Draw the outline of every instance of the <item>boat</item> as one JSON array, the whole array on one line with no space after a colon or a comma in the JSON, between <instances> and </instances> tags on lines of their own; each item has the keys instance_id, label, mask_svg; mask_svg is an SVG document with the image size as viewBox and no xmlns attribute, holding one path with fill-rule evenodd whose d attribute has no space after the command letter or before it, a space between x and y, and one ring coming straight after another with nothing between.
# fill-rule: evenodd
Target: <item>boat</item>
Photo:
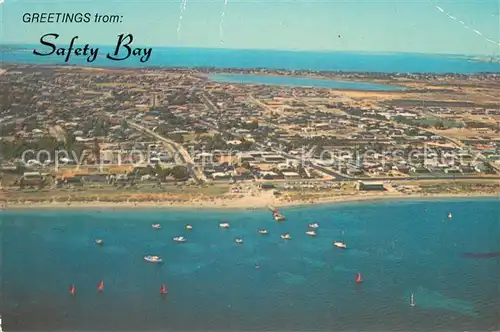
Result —
<instances>
[{"instance_id":1,"label":"boat","mask_svg":"<svg viewBox=\"0 0 500 332\"><path fill-rule=\"evenodd\" d=\"M237 244L243 244L243 239L239 238L236 238L235 241Z\"/></svg>"},{"instance_id":2,"label":"boat","mask_svg":"<svg viewBox=\"0 0 500 332\"><path fill-rule=\"evenodd\" d=\"M282 238L280 239L289 240L291 239L291 235L288 233L284 233L286 234L282 234L280 237Z\"/></svg>"},{"instance_id":3,"label":"boat","mask_svg":"<svg viewBox=\"0 0 500 332\"><path fill-rule=\"evenodd\" d=\"M222 223L220 223L219 226L221 228L229 228L230 226L230 224L226 222Z\"/></svg>"},{"instance_id":4,"label":"boat","mask_svg":"<svg viewBox=\"0 0 500 332\"><path fill-rule=\"evenodd\" d=\"M347 245L345 244L344 240L340 241L337 241L333 242L333 245L338 248L345 249L347 249ZM342 237L344 236L344 232L342 230Z\"/></svg>"},{"instance_id":5,"label":"boat","mask_svg":"<svg viewBox=\"0 0 500 332\"><path fill-rule=\"evenodd\" d=\"M159 224L152 224L152 228L157 229L161 229L161 225Z\"/></svg>"},{"instance_id":6,"label":"boat","mask_svg":"<svg viewBox=\"0 0 500 332\"><path fill-rule=\"evenodd\" d=\"M192 230L194 228L192 226L188 224L188 226L187 224L185 228L188 230Z\"/></svg>"},{"instance_id":7,"label":"boat","mask_svg":"<svg viewBox=\"0 0 500 332\"><path fill-rule=\"evenodd\" d=\"M314 231L307 231L306 234L310 236L316 236L316 232Z\"/></svg>"},{"instance_id":8,"label":"boat","mask_svg":"<svg viewBox=\"0 0 500 332\"><path fill-rule=\"evenodd\" d=\"M0 314L0 332L4 331L2 329L2 318Z\"/></svg>"},{"instance_id":9,"label":"boat","mask_svg":"<svg viewBox=\"0 0 500 332\"><path fill-rule=\"evenodd\" d=\"M95 239L95 243L98 245L102 245L103 244L103 240L101 239Z\"/></svg>"},{"instance_id":10,"label":"boat","mask_svg":"<svg viewBox=\"0 0 500 332\"><path fill-rule=\"evenodd\" d=\"M162 261L163 261L161 257L157 256L147 255L149 256L145 256L144 259L145 261L153 263L162 263Z\"/></svg>"},{"instance_id":11,"label":"boat","mask_svg":"<svg viewBox=\"0 0 500 332\"><path fill-rule=\"evenodd\" d=\"M284 215L280 214L279 212L275 212L274 214L273 212L273 217L275 221L284 221L286 219Z\"/></svg>"},{"instance_id":12,"label":"boat","mask_svg":"<svg viewBox=\"0 0 500 332\"><path fill-rule=\"evenodd\" d=\"M160 290L160 294L162 295L166 295L167 293L167 289L165 284L163 283Z\"/></svg>"},{"instance_id":13,"label":"boat","mask_svg":"<svg viewBox=\"0 0 500 332\"><path fill-rule=\"evenodd\" d=\"M448 214L448 219L452 219L452 214L450 211Z\"/></svg>"},{"instance_id":14,"label":"boat","mask_svg":"<svg viewBox=\"0 0 500 332\"><path fill-rule=\"evenodd\" d=\"M362 274L358 272L356 278L356 283L360 284L361 283L363 282L361 275Z\"/></svg>"},{"instance_id":15,"label":"boat","mask_svg":"<svg viewBox=\"0 0 500 332\"><path fill-rule=\"evenodd\" d=\"M415 305L413 292L410 297L410 306L414 307Z\"/></svg>"},{"instance_id":16,"label":"boat","mask_svg":"<svg viewBox=\"0 0 500 332\"><path fill-rule=\"evenodd\" d=\"M101 280L97 287L98 292L102 292L104 289L104 284L103 280Z\"/></svg>"},{"instance_id":17,"label":"boat","mask_svg":"<svg viewBox=\"0 0 500 332\"><path fill-rule=\"evenodd\" d=\"M333 242L333 245L338 248L345 249L347 249L347 245L344 242L340 241L335 241L337 242Z\"/></svg>"},{"instance_id":18,"label":"boat","mask_svg":"<svg viewBox=\"0 0 500 332\"><path fill-rule=\"evenodd\" d=\"M76 290L74 284L72 284L69 289L69 292L71 296L74 296L76 294Z\"/></svg>"},{"instance_id":19,"label":"boat","mask_svg":"<svg viewBox=\"0 0 500 332\"><path fill-rule=\"evenodd\" d=\"M262 235L267 235L268 233L269 232L265 229L262 229L258 230L258 233Z\"/></svg>"},{"instance_id":20,"label":"boat","mask_svg":"<svg viewBox=\"0 0 500 332\"><path fill-rule=\"evenodd\" d=\"M186 238L185 238L182 236L177 236L179 237L174 237L173 240L174 242L178 242L181 243L186 242Z\"/></svg>"},{"instance_id":21,"label":"boat","mask_svg":"<svg viewBox=\"0 0 500 332\"><path fill-rule=\"evenodd\" d=\"M317 223L312 223L308 225L310 229L311 228L315 229L319 228L319 225Z\"/></svg>"}]
</instances>

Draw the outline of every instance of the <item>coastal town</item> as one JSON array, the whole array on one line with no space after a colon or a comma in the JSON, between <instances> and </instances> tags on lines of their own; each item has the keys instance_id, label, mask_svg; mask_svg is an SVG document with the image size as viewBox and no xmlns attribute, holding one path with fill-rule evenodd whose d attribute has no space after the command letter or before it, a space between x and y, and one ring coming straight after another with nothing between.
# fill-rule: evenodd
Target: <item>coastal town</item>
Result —
<instances>
[{"instance_id":1,"label":"coastal town","mask_svg":"<svg viewBox=\"0 0 500 332\"><path fill-rule=\"evenodd\" d=\"M458 75L345 73L257 69L253 70L190 69L178 68L160 69L108 69L66 66L8 65L1 74L0 169L3 207L12 207L38 204L66 206L91 202L128 206L153 205L157 206L176 205L203 207L253 207L391 197L489 195L499 195L500 147L500 97L497 74ZM395 89L361 88L340 89L308 86L232 82L232 75L290 78L307 78L313 80L378 84Z\"/></svg>"}]
</instances>

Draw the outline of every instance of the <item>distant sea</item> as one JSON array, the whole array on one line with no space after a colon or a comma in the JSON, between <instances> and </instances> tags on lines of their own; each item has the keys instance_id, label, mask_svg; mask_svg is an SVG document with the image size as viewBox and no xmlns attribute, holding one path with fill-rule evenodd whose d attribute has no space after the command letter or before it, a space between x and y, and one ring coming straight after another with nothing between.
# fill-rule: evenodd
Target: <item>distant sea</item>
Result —
<instances>
[{"instance_id":1,"label":"distant sea","mask_svg":"<svg viewBox=\"0 0 500 332\"><path fill-rule=\"evenodd\" d=\"M281 210L288 218L283 224L274 222L268 210L115 210L1 211L2 267L1 311L4 330L91 330L278 331L492 331L500 329L500 298L499 291L500 259L468 259L460 256L465 252L500 252L500 204L497 198L379 201L288 208ZM156 265L143 261L143 255L161 254L166 264ZM306 236L307 224L319 222L318 236L313 238ZM332 246L332 241L343 238L350 248L343 251ZM171 238L183 234L189 241L184 244L172 243ZM166 283L169 293L164 299L160 294L161 283ZM225 231L217 226L222 221L231 222L231 228ZM104 280L105 291L99 294L95 288L100 280ZM293 238L288 243L278 236L289 231ZM71 298L67 290L74 282L77 296ZM362 273L364 284L355 284L356 272ZM257 235L258 228L268 228L269 236ZM416 308L408 305L411 292L415 295ZM94 238L103 238L104 244L101 248L94 244ZM152 230L151 223L161 223L162 230ZM243 237L244 245L235 244L234 238ZM188 222L195 228L187 232L184 227ZM453 213L452 221L446 218L449 211Z\"/></svg>"},{"instance_id":2,"label":"distant sea","mask_svg":"<svg viewBox=\"0 0 500 332\"><path fill-rule=\"evenodd\" d=\"M115 67L204 67L227 68L260 68L298 70L317 70L359 72L414 73L450 73L471 74L481 72L500 72L500 63L488 62L481 62L470 59L466 56L401 53L366 53L332 52L283 51L269 50L243 50L157 47L153 49L152 55L148 62L142 63L137 59L130 58L124 61L112 61L105 58L106 54L113 49L108 47L101 47L100 54L96 61L90 64L86 62L85 58L78 58L73 55L68 64ZM63 57L43 56L35 56L31 51L41 45L24 45L10 50L4 47L1 55L3 63L64 64Z\"/></svg>"}]
</instances>

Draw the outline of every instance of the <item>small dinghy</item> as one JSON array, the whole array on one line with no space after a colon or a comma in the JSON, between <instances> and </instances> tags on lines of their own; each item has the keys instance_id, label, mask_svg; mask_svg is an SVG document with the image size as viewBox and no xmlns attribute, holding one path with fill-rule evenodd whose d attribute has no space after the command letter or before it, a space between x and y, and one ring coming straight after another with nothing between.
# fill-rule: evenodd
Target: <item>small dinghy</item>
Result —
<instances>
[{"instance_id":1,"label":"small dinghy","mask_svg":"<svg viewBox=\"0 0 500 332\"><path fill-rule=\"evenodd\" d=\"M185 238L182 236L177 236L179 237L174 237L173 240L175 242L182 243L186 242L186 238Z\"/></svg>"}]
</instances>

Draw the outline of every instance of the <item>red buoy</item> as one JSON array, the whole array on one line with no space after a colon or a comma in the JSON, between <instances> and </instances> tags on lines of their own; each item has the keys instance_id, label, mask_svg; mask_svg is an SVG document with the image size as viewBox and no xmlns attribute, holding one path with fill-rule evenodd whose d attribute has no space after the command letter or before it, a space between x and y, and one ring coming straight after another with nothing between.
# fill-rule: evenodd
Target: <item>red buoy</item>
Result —
<instances>
[{"instance_id":1,"label":"red buoy","mask_svg":"<svg viewBox=\"0 0 500 332\"><path fill-rule=\"evenodd\" d=\"M101 280L97 287L97 289L100 293L101 292L104 290L104 282Z\"/></svg>"},{"instance_id":2,"label":"red buoy","mask_svg":"<svg viewBox=\"0 0 500 332\"><path fill-rule=\"evenodd\" d=\"M356 279L356 283L360 284L361 282L362 284L362 278L360 273L358 271Z\"/></svg>"}]
</instances>

